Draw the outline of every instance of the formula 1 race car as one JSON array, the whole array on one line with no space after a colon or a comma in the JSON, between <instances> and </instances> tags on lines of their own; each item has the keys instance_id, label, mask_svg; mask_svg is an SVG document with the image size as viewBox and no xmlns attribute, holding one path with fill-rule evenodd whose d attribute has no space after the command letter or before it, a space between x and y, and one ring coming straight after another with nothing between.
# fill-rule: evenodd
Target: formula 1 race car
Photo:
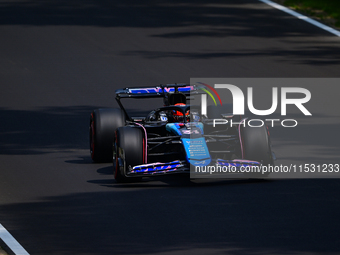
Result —
<instances>
[{"instance_id":1,"label":"formula 1 race car","mask_svg":"<svg viewBox=\"0 0 340 255\"><path fill-rule=\"evenodd\" d=\"M117 182L125 182L138 181L143 177L179 173L190 173L190 167L203 166L213 164L238 167L273 164L273 155L271 151L270 137L266 126L252 128L241 123L246 119L232 115L231 105L208 106L206 115L202 115L199 107L187 103L193 95L206 92L195 85L181 84L168 84L151 87L133 87L116 90L116 100L120 108L102 108L92 111L90 119L90 149L92 160L96 162L113 162L113 169L114 177ZM131 117L123 106L121 100L125 98L141 99L146 98L163 98L164 106L158 108L151 111L143 117ZM213 127L212 119L236 119L239 124L234 126L220 125Z\"/></svg>"}]
</instances>

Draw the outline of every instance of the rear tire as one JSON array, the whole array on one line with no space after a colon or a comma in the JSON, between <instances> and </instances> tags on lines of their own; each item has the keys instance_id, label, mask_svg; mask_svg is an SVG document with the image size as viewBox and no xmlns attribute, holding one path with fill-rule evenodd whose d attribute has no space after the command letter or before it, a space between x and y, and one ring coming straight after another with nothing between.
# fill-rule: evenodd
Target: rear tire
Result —
<instances>
[{"instance_id":1,"label":"rear tire","mask_svg":"<svg viewBox=\"0 0 340 255\"><path fill-rule=\"evenodd\" d=\"M115 108L102 108L94 110L91 114L90 121L89 135L90 139L90 147L91 157L93 161L97 163L112 162L112 145L114 141L115 131L118 127L125 126L125 117L124 113L121 109Z\"/></svg>"},{"instance_id":2,"label":"rear tire","mask_svg":"<svg viewBox=\"0 0 340 255\"><path fill-rule=\"evenodd\" d=\"M129 168L129 166L134 167L132 166L140 165L144 163L144 149L143 147L144 143L144 139L142 131L138 128L134 127L121 127L116 130L115 149L115 156L114 154L115 161L113 167L113 171L114 177L117 182L131 182L140 181L142 177L126 177L126 173ZM122 166L119 165L119 159L121 162Z\"/></svg>"},{"instance_id":3,"label":"rear tire","mask_svg":"<svg viewBox=\"0 0 340 255\"><path fill-rule=\"evenodd\" d=\"M241 126L241 134L243 151L243 155L245 160L250 160L259 162L266 166L270 165L274 166L274 163L271 150L270 139L268 130L266 126L258 127L250 127L246 125L245 127ZM269 173L265 174L259 173L247 173L245 174L251 178L267 177Z\"/></svg>"}]
</instances>

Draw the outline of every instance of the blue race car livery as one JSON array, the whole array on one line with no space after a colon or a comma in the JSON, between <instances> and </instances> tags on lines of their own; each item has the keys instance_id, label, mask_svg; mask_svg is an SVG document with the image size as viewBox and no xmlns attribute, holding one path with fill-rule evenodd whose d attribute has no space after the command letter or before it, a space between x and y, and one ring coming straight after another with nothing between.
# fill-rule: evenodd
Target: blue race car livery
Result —
<instances>
[{"instance_id":1,"label":"blue race car livery","mask_svg":"<svg viewBox=\"0 0 340 255\"><path fill-rule=\"evenodd\" d=\"M207 115L201 115L198 107L188 103L193 95L202 93L206 90L197 87L203 85L175 84L168 84L151 87L141 87L120 89L116 91L116 99L120 108L102 108L94 110L91 114L90 123L90 150L93 161L98 162L113 162L113 174L117 182L127 182L139 180L143 177L179 173L190 173L190 169L212 165L238 168L250 166L257 166L263 164L273 164L273 154L271 150L269 133L266 127L253 129L241 124L243 120L241 116L234 116L229 106L208 106ZM163 98L164 106L152 110L145 116L131 117L120 101L125 98ZM239 125L233 126L221 125L217 128L212 126L213 118L237 118Z\"/></svg>"}]
</instances>

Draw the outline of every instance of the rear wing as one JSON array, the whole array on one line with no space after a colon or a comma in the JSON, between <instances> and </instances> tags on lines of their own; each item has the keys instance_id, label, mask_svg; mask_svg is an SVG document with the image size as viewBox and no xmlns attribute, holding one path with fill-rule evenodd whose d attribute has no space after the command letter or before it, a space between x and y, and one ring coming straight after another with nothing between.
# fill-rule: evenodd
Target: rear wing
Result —
<instances>
[{"instance_id":1,"label":"rear wing","mask_svg":"<svg viewBox=\"0 0 340 255\"><path fill-rule=\"evenodd\" d=\"M191 92L196 91L196 85L184 84L165 84L167 85L162 85L151 87L131 87L129 88L119 89L115 91L116 95L116 98L146 98L161 97L165 97L167 92L168 93L173 93L180 92L186 95L187 96L189 96Z\"/></svg>"},{"instance_id":2,"label":"rear wing","mask_svg":"<svg viewBox=\"0 0 340 255\"><path fill-rule=\"evenodd\" d=\"M132 87L121 89L115 91L116 96L116 100L120 107L124 112L127 120L132 121L130 117L123 106L120 100L124 98L162 98L167 98L167 93L181 93L185 95L189 99L190 95L195 94L199 94L203 92L203 90L198 89L203 86L197 85L184 84L179 84L170 84L162 85L151 87Z\"/></svg>"}]
</instances>

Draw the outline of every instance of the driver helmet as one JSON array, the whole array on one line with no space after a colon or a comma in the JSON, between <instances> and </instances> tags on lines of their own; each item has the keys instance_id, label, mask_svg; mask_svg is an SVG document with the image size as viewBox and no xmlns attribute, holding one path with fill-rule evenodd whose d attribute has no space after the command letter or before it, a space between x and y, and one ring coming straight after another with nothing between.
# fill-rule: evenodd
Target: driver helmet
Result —
<instances>
[{"instance_id":1,"label":"driver helmet","mask_svg":"<svg viewBox=\"0 0 340 255\"><path fill-rule=\"evenodd\" d=\"M172 116L174 121L177 122L182 122L184 120L183 117L183 113L180 111L172 110L171 113ZM187 119L187 121L190 121L190 110L187 110L185 114L185 115ZM187 104L181 103L176 103L175 106L184 106Z\"/></svg>"}]
</instances>

